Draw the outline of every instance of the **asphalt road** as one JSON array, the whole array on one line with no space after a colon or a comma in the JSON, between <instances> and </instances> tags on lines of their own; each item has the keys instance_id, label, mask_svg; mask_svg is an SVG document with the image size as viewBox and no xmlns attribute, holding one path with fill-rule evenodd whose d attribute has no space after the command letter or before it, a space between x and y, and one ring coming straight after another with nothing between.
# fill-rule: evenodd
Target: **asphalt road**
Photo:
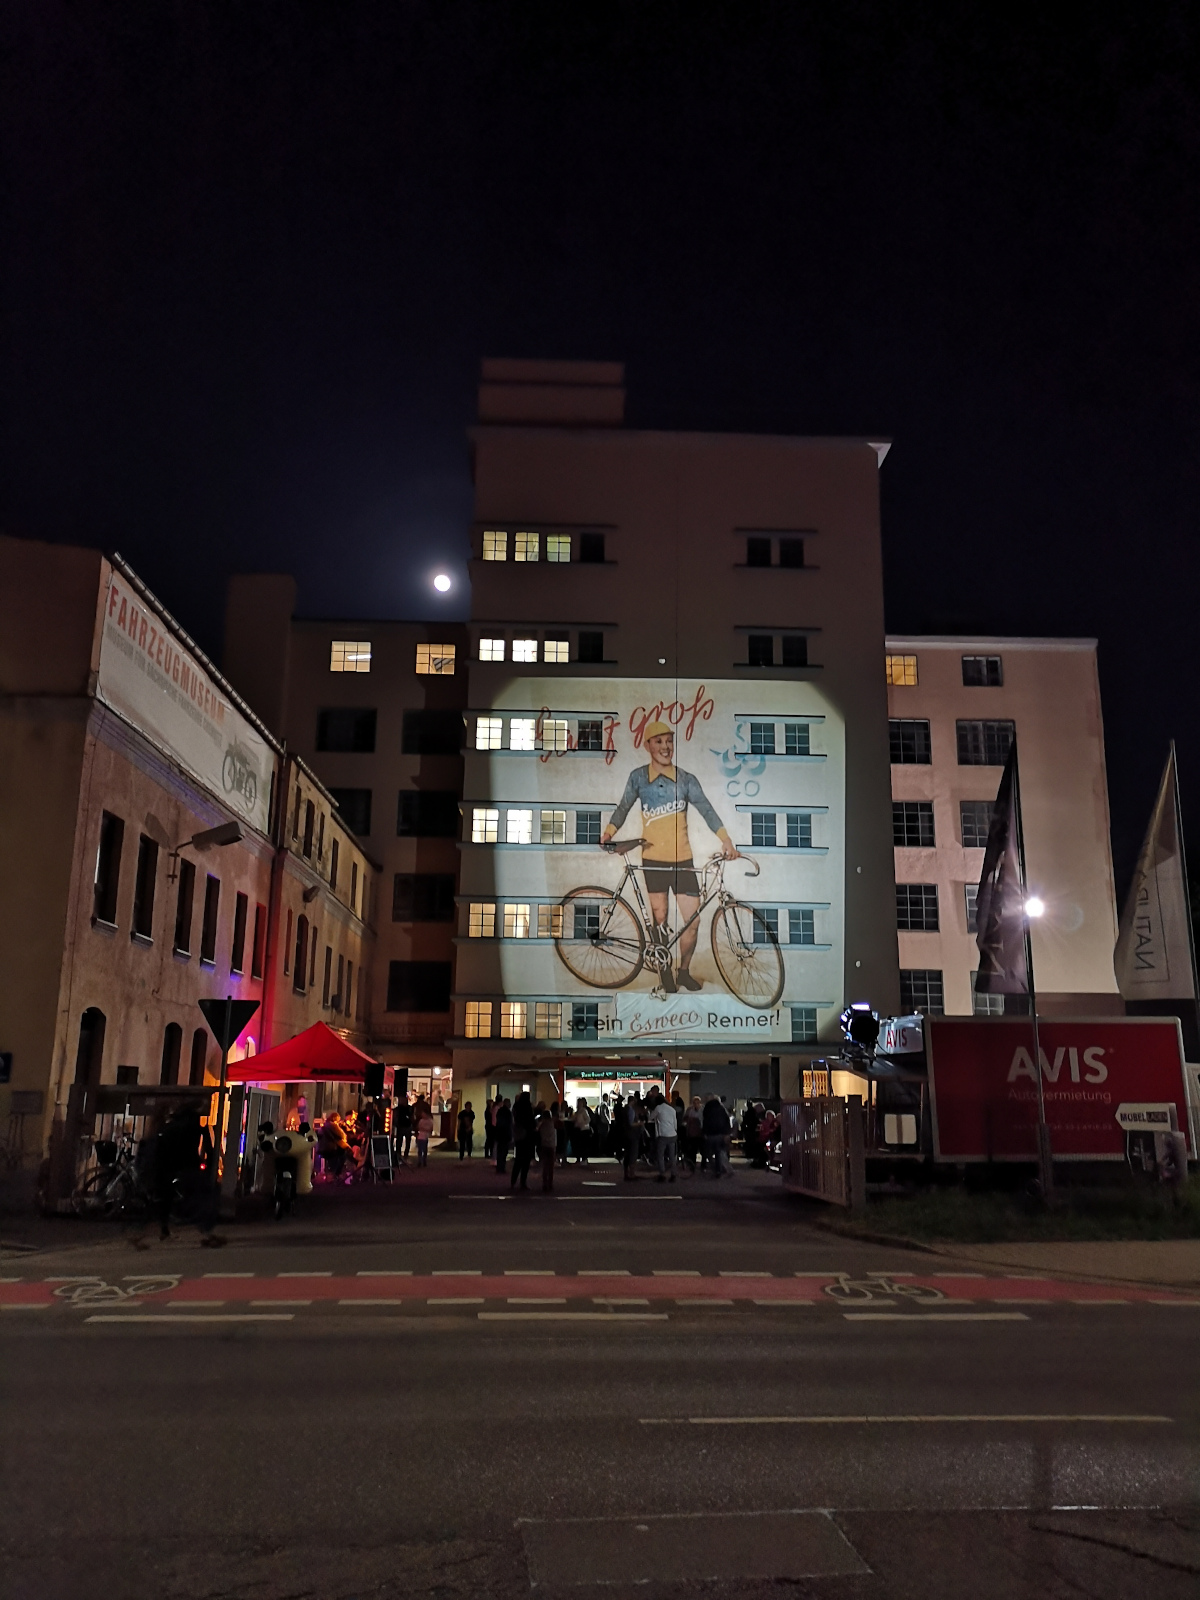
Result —
<instances>
[{"instance_id":1,"label":"asphalt road","mask_svg":"<svg viewBox=\"0 0 1200 1600\"><path fill-rule=\"evenodd\" d=\"M576 1595L790 1594L829 1597L1195 1597L1200 1569L1200 1388L1194 1379L1200 1308L1186 1296L992 1275L971 1278L925 1256L847 1241L816 1228L814 1214L746 1175L726 1186L603 1188L612 1172L569 1173L559 1201L532 1195L497 1203L493 1177L444 1165L402 1193L328 1193L286 1224L241 1223L223 1251L199 1251L194 1234L142 1249L111 1235L44 1230L37 1251L5 1255L0 1339L5 1494L0 1505L6 1592L17 1600L69 1597L299 1597Z\"/></svg>"}]
</instances>

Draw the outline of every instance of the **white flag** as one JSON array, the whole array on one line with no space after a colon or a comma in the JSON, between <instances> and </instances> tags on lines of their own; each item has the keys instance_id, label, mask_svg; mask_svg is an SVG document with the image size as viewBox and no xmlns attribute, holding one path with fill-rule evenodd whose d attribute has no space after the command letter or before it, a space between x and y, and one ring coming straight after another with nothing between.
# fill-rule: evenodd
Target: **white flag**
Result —
<instances>
[{"instance_id":1,"label":"white flag","mask_svg":"<svg viewBox=\"0 0 1200 1600\"><path fill-rule=\"evenodd\" d=\"M1115 974L1121 995L1128 1000L1190 999L1195 997L1190 919L1179 816L1175 752L1172 746L1120 923L1114 955Z\"/></svg>"}]
</instances>

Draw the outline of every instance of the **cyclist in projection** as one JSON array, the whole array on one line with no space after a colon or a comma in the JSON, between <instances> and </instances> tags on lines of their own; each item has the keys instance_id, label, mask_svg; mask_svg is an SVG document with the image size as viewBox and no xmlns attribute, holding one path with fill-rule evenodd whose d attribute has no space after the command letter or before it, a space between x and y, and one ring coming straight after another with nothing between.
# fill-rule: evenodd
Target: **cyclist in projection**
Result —
<instances>
[{"instance_id":1,"label":"cyclist in projection","mask_svg":"<svg viewBox=\"0 0 1200 1600\"><path fill-rule=\"evenodd\" d=\"M656 941L666 945L669 890L674 890L679 916L686 926L679 940L679 965L674 973L665 965L660 978L665 990L699 991L703 985L689 971L699 932L698 911L701 891L688 832L687 809L692 804L719 839L725 859L736 859L739 853L696 777L674 766L674 733L668 725L658 720L645 728L642 743L651 760L631 772L623 795L602 836L600 848L607 849L636 801L641 805L644 845L641 859Z\"/></svg>"}]
</instances>

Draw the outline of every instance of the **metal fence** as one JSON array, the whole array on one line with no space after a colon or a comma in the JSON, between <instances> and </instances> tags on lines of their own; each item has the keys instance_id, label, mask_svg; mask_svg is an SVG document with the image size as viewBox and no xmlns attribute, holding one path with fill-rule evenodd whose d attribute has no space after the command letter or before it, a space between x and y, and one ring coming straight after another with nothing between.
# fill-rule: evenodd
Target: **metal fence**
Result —
<instances>
[{"instance_id":1,"label":"metal fence","mask_svg":"<svg viewBox=\"0 0 1200 1600\"><path fill-rule=\"evenodd\" d=\"M823 1096L784 1103L781 1108L783 1184L786 1190L858 1211L865 1205L865 1153L863 1101L857 1097Z\"/></svg>"}]
</instances>

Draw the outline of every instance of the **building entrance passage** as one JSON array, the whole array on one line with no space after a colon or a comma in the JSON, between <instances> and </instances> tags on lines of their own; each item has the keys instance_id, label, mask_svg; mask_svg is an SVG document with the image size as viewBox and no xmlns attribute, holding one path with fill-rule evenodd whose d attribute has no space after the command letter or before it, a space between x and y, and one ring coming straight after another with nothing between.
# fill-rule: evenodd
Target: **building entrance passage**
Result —
<instances>
[{"instance_id":1,"label":"building entrance passage","mask_svg":"<svg viewBox=\"0 0 1200 1600\"><path fill-rule=\"evenodd\" d=\"M665 1093L665 1076L628 1076L621 1074L610 1076L573 1076L568 1072L566 1078L565 1103L573 1109L581 1097L594 1107L605 1095L612 1102L618 1095L624 1099L635 1092L640 1092L644 1098L653 1087Z\"/></svg>"}]
</instances>

